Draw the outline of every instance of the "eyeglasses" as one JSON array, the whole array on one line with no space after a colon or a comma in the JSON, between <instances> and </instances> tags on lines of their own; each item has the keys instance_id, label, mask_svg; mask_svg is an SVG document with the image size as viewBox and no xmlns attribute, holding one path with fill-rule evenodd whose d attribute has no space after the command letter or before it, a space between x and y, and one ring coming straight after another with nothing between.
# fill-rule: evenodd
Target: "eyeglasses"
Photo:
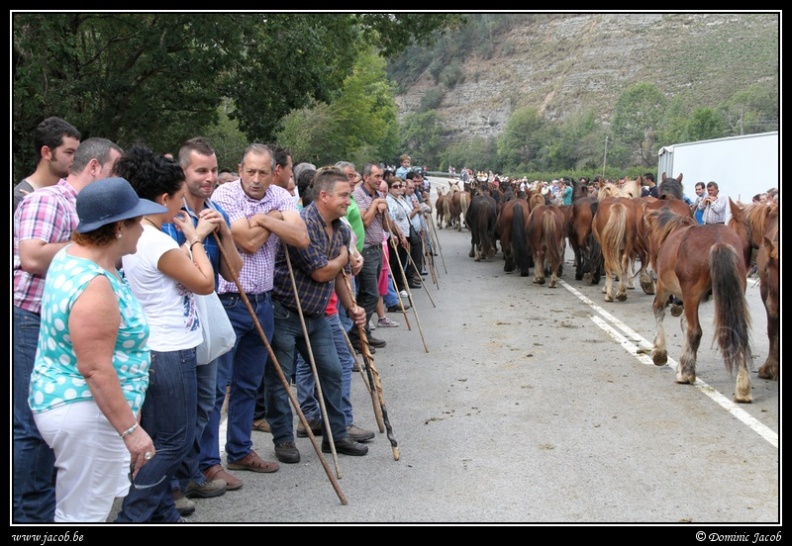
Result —
<instances>
[{"instance_id":1,"label":"eyeglasses","mask_svg":"<svg viewBox=\"0 0 792 546\"><path fill-rule=\"evenodd\" d=\"M391 185L391 188L395 188L397 189L402 187L403 186L399 183L398 183Z\"/></svg>"}]
</instances>

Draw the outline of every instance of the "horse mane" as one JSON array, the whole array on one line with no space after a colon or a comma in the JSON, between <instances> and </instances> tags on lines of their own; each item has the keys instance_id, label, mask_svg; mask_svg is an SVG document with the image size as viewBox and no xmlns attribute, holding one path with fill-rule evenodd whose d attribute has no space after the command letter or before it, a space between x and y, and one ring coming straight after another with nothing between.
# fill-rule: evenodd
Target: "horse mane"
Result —
<instances>
[{"instance_id":1,"label":"horse mane","mask_svg":"<svg viewBox=\"0 0 792 546\"><path fill-rule=\"evenodd\" d=\"M754 247L761 245L761 239L766 231L771 217L778 214L778 203L768 205L761 203L752 203L744 205L735 204L732 208L732 215L728 225L742 237L742 232L747 230L747 237ZM736 207L738 211L733 210Z\"/></svg>"},{"instance_id":2,"label":"horse mane","mask_svg":"<svg viewBox=\"0 0 792 546\"><path fill-rule=\"evenodd\" d=\"M683 191L682 184L677 180L673 178L667 178L662 181L658 187L658 197L662 200L673 199L683 200Z\"/></svg>"},{"instance_id":3,"label":"horse mane","mask_svg":"<svg viewBox=\"0 0 792 546\"><path fill-rule=\"evenodd\" d=\"M609 197L614 197L619 195L618 191L618 187L614 184L610 182L604 182L600 187L597 193L597 197L599 201L601 201Z\"/></svg>"},{"instance_id":4,"label":"horse mane","mask_svg":"<svg viewBox=\"0 0 792 546\"><path fill-rule=\"evenodd\" d=\"M531 192L528 199L529 205L530 210L534 210L538 206L545 205L546 201L545 197L538 191L534 192Z\"/></svg>"},{"instance_id":5,"label":"horse mane","mask_svg":"<svg viewBox=\"0 0 792 546\"><path fill-rule=\"evenodd\" d=\"M647 216L652 224L651 237L661 243L667 238L669 234L680 228L690 226L697 226L696 222L692 217L680 215L665 207L659 210L649 212Z\"/></svg>"}]
</instances>

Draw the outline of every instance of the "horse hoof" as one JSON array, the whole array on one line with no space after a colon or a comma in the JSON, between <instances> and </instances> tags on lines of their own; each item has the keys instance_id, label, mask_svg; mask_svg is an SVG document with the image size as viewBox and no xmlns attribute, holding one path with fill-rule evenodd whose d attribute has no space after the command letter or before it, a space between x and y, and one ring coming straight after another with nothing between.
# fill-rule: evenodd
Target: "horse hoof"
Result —
<instances>
[{"instance_id":1,"label":"horse hoof","mask_svg":"<svg viewBox=\"0 0 792 546\"><path fill-rule=\"evenodd\" d=\"M654 295L655 293L654 287L652 283L641 283L641 287L643 292L648 295Z\"/></svg>"},{"instance_id":2,"label":"horse hoof","mask_svg":"<svg viewBox=\"0 0 792 546\"><path fill-rule=\"evenodd\" d=\"M653 363L657 366L664 366L667 362L667 352L663 351L664 352L657 352L652 355Z\"/></svg>"},{"instance_id":3,"label":"horse hoof","mask_svg":"<svg viewBox=\"0 0 792 546\"><path fill-rule=\"evenodd\" d=\"M627 300L627 295L625 294L618 294L617 296L617 300L622 302Z\"/></svg>"},{"instance_id":4,"label":"horse hoof","mask_svg":"<svg viewBox=\"0 0 792 546\"><path fill-rule=\"evenodd\" d=\"M673 317L677 317L681 316L683 311L683 307L679 305L673 304L671 307L670 312Z\"/></svg>"},{"instance_id":5,"label":"horse hoof","mask_svg":"<svg viewBox=\"0 0 792 546\"><path fill-rule=\"evenodd\" d=\"M738 403L752 403L752 398L750 394L750 393L744 396L739 396L735 393L734 401Z\"/></svg>"},{"instance_id":6,"label":"horse hoof","mask_svg":"<svg viewBox=\"0 0 792 546\"><path fill-rule=\"evenodd\" d=\"M694 375L690 375L679 373L677 373L675 379L676 383L681 384L694 384L696 379Z\"/></svg>"},{"instance_id":7,"label":"horse hoof","mask_svg":"<svg viewBox=\"0 0 792 546\"><path fill-rule=\"evenodd\" d=\"M768 365L764 365L758 369L758 377L762 379L773 380L778 380L779 376L778 366Z\"/></svg>"},{"instance_id":8,"label":"horse hoof","mask_svg":"<svg viewBox=\"0 0 792 546\"><path fill-rule=\"evenodd\" d=\"M606 294L604 298L606 302L612 302L614 301L613 297Z\"/></svg>"}]
</instances>

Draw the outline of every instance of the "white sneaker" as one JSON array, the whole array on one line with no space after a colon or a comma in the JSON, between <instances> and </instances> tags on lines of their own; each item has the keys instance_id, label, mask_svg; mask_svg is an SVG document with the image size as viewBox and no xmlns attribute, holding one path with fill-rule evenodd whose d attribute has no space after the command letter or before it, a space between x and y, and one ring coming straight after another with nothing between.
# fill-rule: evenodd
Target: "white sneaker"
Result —
<instances>
[{"instance_id":1,"label":"white sneaker","mask_svg":"<svg viewBox=\"0 0 792 546\"><path fill-rule=\"evenodd\" d=\"M377 323L373 317L372 317L369 322L369 329L371 330L375 330L377 326Z\"/></svg>"},{"instance_id":2,"label":"white sneaker","mask_svg":"<svg viewBox=\"0 0 792 546\"><path fill-rule=\"evenodd\" d=\"M397 327L400 325L398 322L391 320L386 316L379 318L378 323L377 325L381 328L384 328Z\"/></svg>"},{"instance_id":3,"label":"white sneaker","mask_svg":"<svg viewBox=\"0 0 792 546\"><path fill-rule=\"evenodd\" d=\"M399 293L402 298L408 298L408 292L407 294L406 290L403 290Z\"/></svg>"}]
</instances>

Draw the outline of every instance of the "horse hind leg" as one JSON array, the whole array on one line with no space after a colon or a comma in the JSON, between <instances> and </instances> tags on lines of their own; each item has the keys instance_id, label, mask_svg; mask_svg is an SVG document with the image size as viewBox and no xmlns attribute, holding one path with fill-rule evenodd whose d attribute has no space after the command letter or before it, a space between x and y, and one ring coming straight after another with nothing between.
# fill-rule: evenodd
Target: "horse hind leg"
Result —
<instances>
[{"instance_id":1,"label":"horse hind leg","mask_svg":"<svg viewBox=\"0 0 792 546\"><path fill-rule=\"evenodd\" d=\"M685 311L683 319L687 325L686 332L686 336L683 348L683 353L678 364L675 379L677 383L684 384L694 384L696 379L696 367L697 353L700 343L702 332L698 316L700 300L696 299L695 301L686 301L684 305Z\"/></svg>"}]
</instances>

